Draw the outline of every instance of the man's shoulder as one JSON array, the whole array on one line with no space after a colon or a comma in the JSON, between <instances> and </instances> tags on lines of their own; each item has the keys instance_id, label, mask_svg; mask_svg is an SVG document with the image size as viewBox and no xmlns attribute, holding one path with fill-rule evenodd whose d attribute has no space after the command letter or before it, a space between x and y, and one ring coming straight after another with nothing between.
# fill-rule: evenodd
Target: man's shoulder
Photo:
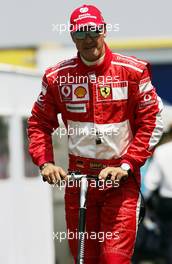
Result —
<instances>
[{"instance_id":1,"label":"man's shoulder","mask_svg":"<svg viewBox=\"0 0 172 264\"><path fill-rule=\"evenodd\" d=\"M45 73L47 77L55 75L59 72L63 70L68 70L70 68L75 68L77 65L77 57L73 57L65 60L63 60L54 65L47 68L45 72Z\"/></svg>"},{"instance_id":2,"label":"man's shoulder","mask_svg":"<svg viewBox=\"0 0 172 264\"><path fill-rule=\"evenodd\" d=\"M132 69L130 70L138 72L142 73L145 68L149 63L146 61L138 58L134 56L129 56L117 53L112 53L113 55L112 64L117 65L124 67L126 67L128 70Z\"/></svg>"}]
</instances>

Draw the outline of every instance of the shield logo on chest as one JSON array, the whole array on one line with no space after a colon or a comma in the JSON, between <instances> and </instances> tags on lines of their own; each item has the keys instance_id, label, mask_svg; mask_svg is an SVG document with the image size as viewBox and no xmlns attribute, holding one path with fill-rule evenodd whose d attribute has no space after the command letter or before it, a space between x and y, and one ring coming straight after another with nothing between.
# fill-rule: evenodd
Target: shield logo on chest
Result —
<instances>
[{"instance_id":1,"label":"shield logo on chest","mask_svg":"<svg viewBox=\"0 0 172 264\"><path fill-rule=\"evenodd\" d=\"M100 93L102 97L106 98L110 95L111 91L111 88L107 86L103 87L100 87Z\"/></svg>"}]
</instances>

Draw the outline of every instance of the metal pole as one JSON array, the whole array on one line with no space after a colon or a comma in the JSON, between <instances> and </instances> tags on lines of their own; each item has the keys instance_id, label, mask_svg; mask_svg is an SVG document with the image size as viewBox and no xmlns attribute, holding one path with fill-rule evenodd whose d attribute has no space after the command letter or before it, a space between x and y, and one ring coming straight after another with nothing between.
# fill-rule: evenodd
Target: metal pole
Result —
<instances>
[{"instance_id":1,"label":"metal pole","mask_svg":"<svg viewBox=\"0 0 172 264\"><path fill-rule=\"evenodd\" d=\"M86 213L86 198L88 186L88 182L86 177L82 177L81 180L80 198L80 202L79 217L79 225L78 230L79 234L78 241L78 249L77 264L84 264L84 253L85 239L84 235L85 231Z\"/></svg>"}]
</instances>

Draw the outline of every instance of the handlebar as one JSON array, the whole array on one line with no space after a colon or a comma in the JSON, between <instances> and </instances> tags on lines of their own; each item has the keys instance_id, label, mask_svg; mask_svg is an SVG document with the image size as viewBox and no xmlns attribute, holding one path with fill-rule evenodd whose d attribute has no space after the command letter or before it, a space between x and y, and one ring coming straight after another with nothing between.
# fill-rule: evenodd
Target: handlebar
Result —
<instances>
[{"instance_id":1,"label":"handlebar","mask_svg":"<svg viewBox=\"0 0 172 264\"><path fill-rule=\"evenodd\" d=\"M100 180L99 179L98 176L86 174L82 174L77 172L71 172L71 173L67 175L68 180L72 180L70 181L76 180L80 180L81 178L85 178L89 180L93 180L92 179L96 181ZM109 175L106 179L106 180L104 181L111 180L111 175ZM45 182L48 181L44 178L46 177L43 177L43 181Z\"/></svg>"}]
</instances>

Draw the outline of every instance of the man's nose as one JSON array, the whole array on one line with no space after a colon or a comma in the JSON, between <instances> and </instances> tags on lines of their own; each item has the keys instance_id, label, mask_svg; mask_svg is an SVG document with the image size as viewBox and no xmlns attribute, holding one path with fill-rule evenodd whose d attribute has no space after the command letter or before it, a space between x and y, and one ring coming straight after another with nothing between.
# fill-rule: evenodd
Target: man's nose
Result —
<instances>
[{"instance_id":1,"label":"man's nose","mask_svg":"<svg viewBox=\"0 0 172 264\"><path fill-rule=\"evenodd\" d=\"M89 34L86 34L85 41L87 43L91 43L93 41Z\"/></svg>"}]
</instances>

